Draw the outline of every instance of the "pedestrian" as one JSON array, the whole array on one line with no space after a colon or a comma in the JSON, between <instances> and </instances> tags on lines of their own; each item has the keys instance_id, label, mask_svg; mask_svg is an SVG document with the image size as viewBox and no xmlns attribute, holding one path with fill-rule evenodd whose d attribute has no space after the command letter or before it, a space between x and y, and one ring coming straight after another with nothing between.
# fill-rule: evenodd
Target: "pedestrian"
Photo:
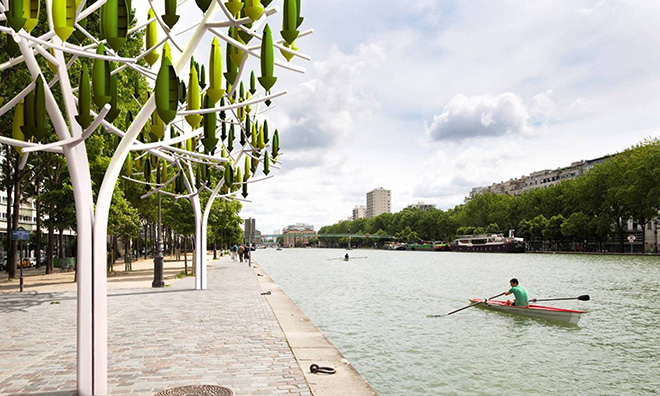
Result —
<instances>
[{"instance_id":1,"label":"pedestrian","mask_svg":"<svg viewBox=\"0 0 660 396\"><path fill-rule=\"evenodd\" d=\"M250 247L246 247L244 250L244 259L246 262L249 261L250 255Z\"/></svg>"},{"instance_id":2,"label":"pedestrian","mask_svg":"<svg viewBox=\"0 0 660 396\"><path fill-rule=\"evenodd\" d=\"M240 262L243 262L243 254L245 249L243 245L239 245L237 249L237 252L239 259Z\"/></svg>"},{"instance_id":3,"label":"pedestrian","mask_svg":"<svg viewBox=\"0 0 660 396\"><path fill-rule=\"evenodd\" d=\"M232 261L234 261L235 262L237 258L237 251L238 249L237 245L234 244L231 248L231 253Z\"/></svg>"},{"instance_id":4,"label":"pedestrian","mask_svg":"<svg viewBox=\"0 0 660 396\"><path fill-rule=\"evenodd\" d=\"M510 280L510 284L511 288L503 293L506 295L514 294L515 298L514 300L507 300L507 305L519 306L524 307L529 307L528 297L528 293L525 287L520 285L516 277Z\"/></svg>"}]
</instances>

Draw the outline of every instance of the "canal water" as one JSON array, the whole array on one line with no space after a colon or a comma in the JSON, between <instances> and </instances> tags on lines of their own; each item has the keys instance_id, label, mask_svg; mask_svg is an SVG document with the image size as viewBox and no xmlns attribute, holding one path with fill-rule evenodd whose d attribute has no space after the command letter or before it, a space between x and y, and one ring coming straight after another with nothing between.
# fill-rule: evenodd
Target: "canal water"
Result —
<instances>
[{"instance_id":1,"label":"canal water","mask_svg":"<svg viewBox=\"0 0 660 396\"><path fill-rule=\"evenodd\" d=\"M355 250L349 252L352 257L367 257L346 262L340 259L347 251L328 249L268 249L255 251L253 257L381 395L556 395L660 395L660 257L567 255L557 254L504 254ZM428 314L442 314L469 304L468 299L492 297L508 289L508 280L516 276L528 290L531 298L575 297L588 293L592 301L556 301L553 306L586 311L577 327L472 308L447 316L429 319Z\"/></svg>"}]
</instances>

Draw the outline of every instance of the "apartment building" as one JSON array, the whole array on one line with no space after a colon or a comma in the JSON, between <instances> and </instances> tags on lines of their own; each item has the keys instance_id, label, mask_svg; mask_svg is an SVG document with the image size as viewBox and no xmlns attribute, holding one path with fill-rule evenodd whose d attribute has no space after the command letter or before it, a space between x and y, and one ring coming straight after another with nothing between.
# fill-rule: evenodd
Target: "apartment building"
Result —
<instances>
[{"instance_id":1,"label":"apartment building","mask_svg":"<svg viewBox=\"0 0 660 396\"><path fill-rule=\"evenodd\" d=\"M366 206L364 205L358 205L353 209L351 218L348 220L357 220L357 219L366 217Z\"/></svg>"},{"instance_id":2,"label":"apartment building","mask_svg":"<svg viewBox=\"0 0 660 396\"><path fill-rule=\"evenodd\" d=\"M367 203L366 208L366 217L369 218L375 217L383 213L391 213L391 190L386 190L381 187L371 191L366 194L366 199Z\"/></svg>"},{"instance_id":3,"label":"apartment building","mask_svg":"<svg viewBox=\"0 0 660 396\"><path fill-rule=\"evenodd\" d=\"M406 207L408 208L423 210L436 209L436 205L434 204L428 204L424 202L417 202L419 203L407 205L409 206Z\"/></svg>"},{"instance_id":4,"label":"apartment building","mask_svg":"<svg viewBox=\"0 0 660 396\"><path fill-rule=\"evenodd\" d=\"M296 223L296 224L287 226L283 229L282 233L283 241L283 246L288 247L300 247L304 246L308 244L310 238L316 238L316 233L313 225L302 223Z\"/></svg>"},{"instance_id":5,"label":"apartment building","mask_svg":"<svg viewBox=\"0 0 660 396\"><path fill-rule=\"evenodd\" d=\"M498 183L494 183L490 186L477 187L473 188L465 199L466 203L476 195L483 192L491 192L496 194L519 195L530 190L552 186L562 181L579 177L596 165L600 164L610 157L609 155L595 159L573 162L570 166L558 168L553 170L544 170L533 172L530 174Z\"/></svg>"}]
</instances>

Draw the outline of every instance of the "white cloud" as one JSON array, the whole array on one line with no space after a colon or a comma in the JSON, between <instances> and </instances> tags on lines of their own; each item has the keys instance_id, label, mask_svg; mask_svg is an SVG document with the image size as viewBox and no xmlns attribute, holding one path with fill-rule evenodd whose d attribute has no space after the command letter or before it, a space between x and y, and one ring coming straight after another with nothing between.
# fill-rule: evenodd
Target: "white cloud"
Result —
<instances>
[{"instance_id":1,"label":"white cloud","mask_svg":"<svg viewBox=\"0 0 660 396\"><path fill-rule=\"evenodd\" d=\"M529 124L529 112L518 96L510 92L506 92L499 95L482 95L470 97L461 94L455 95L444 108L442 113L433 117L433 121L427 129L427 133L435 140L457 140L479 137L510 135L527 135L532 133L532 128Z\"/></svg>"}]
</instances>

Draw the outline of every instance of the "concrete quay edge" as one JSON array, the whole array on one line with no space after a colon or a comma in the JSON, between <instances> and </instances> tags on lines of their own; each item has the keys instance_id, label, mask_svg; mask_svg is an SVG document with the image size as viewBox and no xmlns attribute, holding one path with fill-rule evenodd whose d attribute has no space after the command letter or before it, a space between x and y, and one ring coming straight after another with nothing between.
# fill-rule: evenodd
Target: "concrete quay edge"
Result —
<instances>
[{"instance_id":1,"label":"concrete quay edge","mask_svg":"<svg viewBox=\"0 0 660 396\"><path fill-rule=\"evenodd\" d=\"M286 338L290 348L314 396L378 396L377 392L343 355L309 319L257 262L252 260L252 268L263 293L270 291L270 295L264 295L272 310ZM309 367L313 364L337 369L335 374L312 373Z\"/></svg>"}]
</instances>

